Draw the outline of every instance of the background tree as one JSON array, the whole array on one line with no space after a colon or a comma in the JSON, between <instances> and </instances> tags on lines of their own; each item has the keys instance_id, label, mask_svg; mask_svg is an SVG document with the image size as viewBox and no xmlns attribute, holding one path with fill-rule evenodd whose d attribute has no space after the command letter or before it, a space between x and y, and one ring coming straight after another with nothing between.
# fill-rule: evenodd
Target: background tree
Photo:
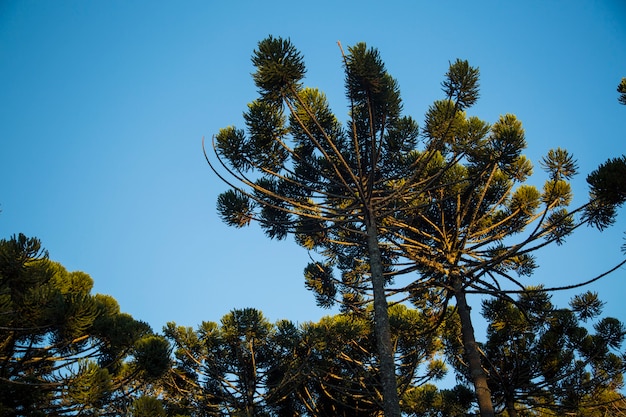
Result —
<instances>
[{"instance_id":1,"label":"background tree","mask_svg":"<svg viewBox=\"0 0 626 417\"><path fill-rule=\"evenodd\" d=\"M370 312L370 316L351 312L323 318L318 323L309 323L303 326L302 345L305 352L307 375L297 393L302 402L306 405L309 415L316 416L336 415L341 416L381 416L383 409L383 396L380 380L373 325ZM401 397L408 391L429 382L439 380L445 373L444 363L436 356L440 354L441 344L438 333L431 331L427 316L418 311L402 305L394 305L389 310L394 355L397 366L398 390Z\"/></svg>"},{"instance_id":2,"label":"background tree","mask_svg":"<svg viewBox=\"0 0 626 417\"><path fill-rule=\"evenodd\" d=\"M129 417L166 417L167 414L160 400L154 397L150 396L141 396L134 400L129 410Z\"/></svg>"},{"instance_id":3,"label":"background tree","mask_svg":"<svg viewBox=\"0 0 626 417\"><path fill-rule=\"evenodd\" d=\"M402 399L403 412L407 415L413 417L462 417L469 416L470 411L475 401L475 395L470 389L460 384L451 389L439 389L433 384L424 384L426 385L413 387L406 392Z\"/></svg>"},{"instance_id":4,"label":"background tree","mask_svg":"<svg viewBox=\"0 0 626 417\"><path fill-rule=\"evenodd\" d=\"M210 166L232 189L218 196L218 211L227 224L240 227L257 220L269 237L281 239L292 233L299 244L322 255L323 261L312 263L307 269L307 285L319 293L318 302L327 306L333 302L338 289L333 283L342 282L343 305L359 308L372 301L386 417L400 415L385 289L392 277L393 263L398 256L391 248L380 229L394 227L393 223L384 224L408 208L415 209L415 195L432 186L441 173L425 170L444 144L439 138L425 143L421 151L416 151L419 138L417 125L412 118L401 115L402 104L397 83L387 72L377 50L367 48L363 42L350 48L344 58L346 94L350 104L349 119L345 128L338 122L321 91L302 87L305 68L300 54L288 40L270 37L260 42L252 58L256 71L253 76L261 97L250 104L244 116L247 132L233 127L222 129L214 139L214 150L219 162L215 163L207 156ZM446 83L452 105L441 127L445 131L457 115L477 99L477 74L460 61L453 65ZM332 279L335 266L343 272L341 280ZM450 155L451 165L461 157L462 151ZM227 174L221 174L217 167L225 169Z\"/></svg>"},{"instance_id":5,"label":"background tree","mask_svg":"<svg viewBox=\"0 0 626 417\"><path fill-rule=\"evenodd\" d=\"M131 394L164 373L169 365L169 347L165 340L154 335L146 324L120 312L117 302L112 297L91 294L93 280L82 272L67 272L60 264L50 261L39 240L21 235L0 241L0 414L7 416L32 415L94 414L119 413L132 399Z\"/></svg>"},{"instance_id":6,"label":"background tree","mask_svg":"<svg viewBox=\"0 0 626 417\"><path fill-rule=\"evenodd\" d=\"M349 313L324 318L316 323L306 323L298 327L287 321L280 321L272 325L256 309L232 310L221 320L221 324L205 322L196 331L169 323L165 332L175 346L176 363L171 377L166 378L164 396L166 408L169 412L197 416L220 416L224 415L269 416L381 416L383 404L373 326L371 317ZM394 354L397 360L400 392L440 378L445 372L443 362L436 357L442 344L436 334L422 337L425 317L417 311L398 304L391 309L392 337L395 347Z\"/></svg>"},{"instance_id":7,"label":"background tree","mask_svg":"<svg viewBox=\"0 0 626 417\"><path fill-rule=\"evenodd\" d=\"M626 332L625 326L613 317L600 318L602 303L595 293L587 292L572 298L569 309L558 309L551 303L549 295L535 288L523 294L514 302L501 299L489 299L483 302L483 315L489 322L486 342L482 348L485 356L483 364L489 371L489 382L496 405L507 411L509 417L516 417L518 408L533 410L540 409L547 410L557 415L589 412L600 406L607 406L609 402L623 400L620 390L623 386L624 353L620 351ZM598 320L591 326L587 323L593 319ZM595 334L589 331L587 327L593 327Z\"/></svg>"},{"instance_id":8,"label":"background tree","mask_svg":"<svg viewBox=\"0 0 626 417\"><path fill-rule=\"evenodd\" d=\"M190 414L197 416L263 416L274 415L279 410L293 385L297 370L285 366L294 352L283 352L298 342L293 340L297 333L290 322L281 322L274 326L257 310L250 308L232 311L223 317L220 324L212 322L202 322L197 331L170 323L165 327L165 334L174 343L176 360L174 374L167 387L169 403L186 404Z\"/></svg>"}]
</instances>

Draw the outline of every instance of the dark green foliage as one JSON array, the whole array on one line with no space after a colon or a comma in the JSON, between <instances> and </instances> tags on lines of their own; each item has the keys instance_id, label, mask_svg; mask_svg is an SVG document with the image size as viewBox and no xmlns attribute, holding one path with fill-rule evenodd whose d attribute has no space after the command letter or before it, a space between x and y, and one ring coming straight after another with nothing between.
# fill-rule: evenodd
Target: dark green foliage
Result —
<instances>
[{"instance_id":1,"label":"dark green foliage","mask_svg":"<svg viewBox=\"0 0 626 417\"><path fill-rule=\"evenodd\" d=\"M161 401L153 397L146 396L142 396L133 401L131 406L129 412L130 417L166 417L167 413L163 407Z\"/></svg>"},{"instance_id":2,"label":"dark green foliage","mask_svg":"<svg viewBox=\"0 0 626 417\"><path fill-rule=\"evenodd\" d=\"M218 323L204 322L195 330L169 323L164 331L175 347L176 365L164 384L165 391L164 404L166 409L195 416L221 416L230 415L263 416L379 416L382 409L382 395L371 315L341 314L298 326L286 320L271 324L255 309L232 310ZM421 335L429 325L428 316L399 305L390 310L392 333L398 367L398 387L400 393L442 377L445 372L442 362L434 359L440 347L438 333L434 332L425 337Z\"/></svg>"},{"instance_id":3,"label":"dark green foliage","mask_svg":"<svg viewBox=\"0 0 626 417\"><path fill-rule=\"evenodd\" d=\"M134 355L137 368L141 370L144 378L149 381L159 378L169 370L170 366L170 344L162 337L154 335L148 335L136 341L134 345Z\"/></svg>"},{"instance_id":4,"label":"dark green foliage","mask_svg":"<svg viewBox=\"0 0 626 417\"><path fill-rule=\"evenodd\" d=\"M586 210L586 214L591 224L600 229L604 229L614 223L618 208L626 201L626 156L620 156L622 157L612 158L603 163L587 177L587 181L590 187L590 197L592 201Z\"/></svg>"},{"instance_id":5,"label":"dark green foliage","mask_svg":"<svg viewBox=\"0 0 626 417\"><path fill-rule=\"evenodd\" d=\"M322 93L314 89L302 87L301 82L305 72L301 57L288 40L270 37L260 42L252 58L256 71L253 76L261 97L249 105L244 117L247 128L245 134L234 128L222 129L214 139L215 154L233 180L232 189L218 197L218 212L229 225L242 226L256 219L269 237L281 239L292 233L300 245L325 257L323 274L319 274L314 265L306 271L309 288L321 291L318 301L327 306L334 302L335 293L340 295L348 308L363 308L365 302L375 299L380 349L390 352L389 331L384 286L391 281L387 274L396 255L381 247L382 235L378 231L383 221L397 211L398 197L408 190L412 179L424 180L419 174L435 150L423 155L415 152L418 136L417 124L410 118L401 115L402 104L397 83L388 73L377 50L360 43L350 48L344 58L346 94L350 102L349 119L345 129L339 124ZM388 353L379 356L384 363L384 381L389 399L387 410L389 415L399 415L392 358ZM340 269L343 282L333 281L331 269ZM226 183L231 180L224 175L218 174Z\"/></svg>"},{"instance_id":6,"label":"dark green foliage","mask_svg":"<svg viewBox=\"0 0 626 417\"><path fill-rule=\"evenodd\" d=\"M604 304L598 297L598 294L589 291L579 295L574 296L570 302L570 308L583 322L600 315Z\"/></svg>"},{"instance_id":7,"label":"dark green foliage","mask_svg":"<svg viewBox=\"0 0 626 417\"><path fill-rule=\"evenodd\" d=\"M541 161L542 167L549 173L552 180L571 179L577 172L578 167L576 162L570 154L566 150L559 148L555 150L550 150L546 156Z\"/></svg>"},{"instance_id":8,"label":"dark green foliage","mask_svg":"<svg viewBox=\"0 0 626 417\"><path fill-rule=\"evenodd\" d=\"M422 194L430 204L412 214L400 234L405 241L401 246L407 257L415 262L421 274L414 284L429 287L447 287L456 277L462 281L467 291L499 293L498 285L491 283L493 279L504 279L518 286L518 282L509 273L514 272L521 276L530 275L536 266L530 243L541 239L550 242L562 243L565 237L573 231L578 223L566 209L572 197L568 180L576 173L576 163L570 154L561 149L550 151L541 164L549 176L542 190L524 183L532 172L532 165L522 154L526 145L525 134L520 122L512 115L504 115L488 129L481 130L486 136L466 142L468 156L467 163L456 163L452 165L442 157L431 159L431 170L443 172L431 190ZM450 110L433 109L431 120L445 120L445 112ZM450 133L434 129L430 130L434 139ZM521 244L502 243L519 234ZM455 123L461 126L467 123L466 119L456 116ZM530 224L542 222L529 230ZM464 130L460 126L456 134Z\"/></svg>"},{"instance_id":9,"label":"dark green foliage","mask_svg":"<svg viewBox=\"0 0 626 417\"><path fill-rule=\"evenodd\" d=\"M446 79L442 82L443 90L449 100L455 103L459 110L463 110L475 104L479 97L479 70L469 65L468 61L457 59L454 64L450 65L450 69L446 74Z\"/></svg>"},{"instance_id":10,"label":"dark green foliage","mask_svg":"<svg viewBox=\"0 0 626 417\"><path fill-rule=\"evenodd\" d=\"M244 196L239 192L235 190L228 190L228 191L219 195L217 203L218 211L223 221L231 226L242 227L248 225L251 220L251 208L249 199Z\"/></svg>"},{"instance_id":11,"label":"dark green foliage","mask_svg":"<svg viewBox=\"0 0 626 417\"><path fill-rule=\"evenodd\" d=\"M296 49L289 40L285 40L270 36L259 43L251 61L258 70L252 75L262 97L270 103L278 103L287 95L299 87L299 84L305 73L305 68L301 54Z\"/></svg>"},{"instance_id":12,"label":"dark green foliage","mask_svg":"<svg viewBox=\"0 0 626 417\"><path fill-rule=\"evenodd\" d=\"M310 372L305 384L306 392L313 393L311 398L304 397L301 391L299 395L312 411L312 415L377 416L382 410L383 394L379 375L373 324L370 318L350 313L324 318L318 322L305 325L302 338L309 351L307 361ZM390 323L395 359L397 366L398 390L401 397L409 390L440 378L445 374L444 364L433 357L441 347L437 332L426 334L426 330L429 326L428 316L399 304L390 308Z\"/></svg>"},{"instance_id":13,"label":"dark green foliage","mask_svg":"<svg viewBox=\"0 0 626 417\"><path fill-rule=\"evenodd\" d=\"M537 288L531 288L516 300L490 299L483 303L483 314L489 324L486 343L481 347L484 354L483 364L489 376L489 383L496 408L507 411L512 416L513 409L546 410L560 415L594 409L603 404L597 397L606 397L613 393L616 401L620 398L619 390L623 383L624 355L620 352L625 336L625 328L617 319L605 317L593 324L594 335L579 320L597 319L601 313L601 304L596 294L589 292L574 297L571 302L573 309L558 309L551 303L549 295ZM463 362L456 359L461 348L455 340L455 335L452 331L447 339L449 352L456 369L464 380L470 381L469 370Z\"/></svg>"},{"instance_id":14,"label":"dark green foliage","mask_svg":"<svg viewBox=\"0 0 626 417\"><path fill-rule=\"evenodd\" d=\"M91 294L93 280L85 273L67 271L59 264L49 260L39 241L21 234L8 240L0 240L0 409L3 416L62 414L80 413L87 415L110 412L123 412L130 399L128 388L145 386L148 381L164 374L169 366L169 347L164 339L153 335L149 327L120 312L116 301L110 297Z\"/></svg>"},{"instance_id":15,"label":"dark green foliage","mask_svg":"<svg viewBox=\"0 0 626 417\"><path fill-rule=\"evenodd\" d=\"M336 289L332 282L332 271L328 265L323 265L319 263L310 263L305 269L304 275L305 281L305 285L314 292L318 305L324 307L330 307L335 303Z\"/></svg>"},{"instance_id":16,"label":"dark green foliage","mask_svg":"<svg viewBox=\"0 0 626 417\"><path fill-rule=\"evenodd\" d=\"M621 81L617 88L617 90L620 95L619 94L618 100L620 104L626 105L626 77L621 79Z\"/></svg>"},{"instance_id":17,"label":"dark green foliage","mask_svg":"<svg viewBox=\"0 0 626 417\"><path fill-rule=\"evenodd\" d=\"M280 366L282 349L288 349L290 341L282 332L284 326L277 332L258 310L253 309L234 310L222 318L221 323L203 322L196 331L169 323L164 330L166 335L173 342L176 361L173 375L166 384L173 398L184 397L184 401L176 401L189 404L190 409L197 410L198 415L214 416L233 415L260 416L267 415L277 404L272 402L273 390L284 389L289 382L289 370L280 378L286 378L282 382L275 379L276 366ZM278 342L288 343L286 347Z\"/></svg>"},{"instance_id":18,"label":"dark green foliage","mask_svg":"<svg viewBox=\"0 0 626 417\"><path fill-rule=\"evenodd\" d=\"M474 401L474 395L472 391L463 385L458 385L451 389L447 389L439 390L435 385L429 384L419 387L414 387L405 394L402 399L402 407L406 415L413 417L463 417L468 416Z\"/></svg>"},{"instance_id":19,"label":"dark green foliage","mask_svg":"<svg viewBox=\"0 0 626 417\"><path fill-rule=\"evenodd\" d=\"M392 362L386 296L401 293L418 303L432 304L432 313L445 314L452 299L457 304L468 361L472 364L482 416L492 416L486 376L480 367L480 354L475 341L466 294L481 293L507 299L505 287L519 292L524 286L517 277L531 275L537 266L533 252L550 243L562 244L575 229L586 223L603 228L610 224L623 200L619 195L620 184L610 183L607 192L601 191L599 178L593 173L591 201L581 207L569 208L573 197L570 183L578 168L573 155L560 148L551 151L539 162L548 177L542 188L526 184L534 168L523 154L527 144L522 124L513 114L504 114L493 125L467 114L479 97L479 70L461 59L451 63L442 83L444 98L433 103L426 113L421 139L414 119L403 115L398 83L388 73L378 51L361 43L350 47L344 57L345 89L349 104L349 121L341 127L321 92L301 85L305 71L300 55L287 40L269 38L260 43L252 61L257 68L254 78L262 97L248 106L245 133L231 127L220 130L213 143L219 164L206 157L213 170L232 187L218 198L219 215L230 225L243 226L256 219L269 237L282 239L293 233L297 243L321 258L305 269L306 286L316 292L319 305L328 306L339 300L344 311L363 311L371 301L376 320L382 379L387 391L386 415L398 416L394 371ZM623 160L614 165L599 168L602 179L619 172ZM395 276L415 271L409 282L394 288ZM420 300L425 295L433 300Z\"/></svg>"},{"instance_id":20,"label":"dark green foliage","mask_svg":"<svg viewBox=\"0 0 626 417\"><path fill-rule=\"evenodd\" d=\"M432 158L431 169L442 173L432 185L433 190L424 191L418 200L421 204L425 196L430 204L415 212L397 236L405 257L413 261L420 274L408 289L416 292L413 299L423 292L422 288L441 288L442 308L452 299L456 301L465 355L477 393L484 393L483 401L478 398L482 416L493 416L487 404L489 385L481 365L482 354L476 344L465 294L474 293L489 294L507 301L507 286L523 290L523 285L517 278L532 274L536 267L534 252L549 243L563 244L568 236L579 226L586 223L602 228L608 225L623 201L620 197L623 180L624 159L605 164L590 176L591 196L590 202L574 209L569 208L573 195L569 182L577 172L577 165L572 155L560 148L549 151L540 164L549 177L541 190L524 183L532 173L532 165L522 154L526 146L525 134L521 124L513 115L504 115L485 132L485 136L471 140L458 139L467 131L465 114L459 113L450 118L452 104L440 100L427 112L426 131L429 139L448 145L441 148L441 158ZM465 153L467 158L458 158L459 153ZM602 188L602 179L607 185Z\"/></svg>"}]
</instances>

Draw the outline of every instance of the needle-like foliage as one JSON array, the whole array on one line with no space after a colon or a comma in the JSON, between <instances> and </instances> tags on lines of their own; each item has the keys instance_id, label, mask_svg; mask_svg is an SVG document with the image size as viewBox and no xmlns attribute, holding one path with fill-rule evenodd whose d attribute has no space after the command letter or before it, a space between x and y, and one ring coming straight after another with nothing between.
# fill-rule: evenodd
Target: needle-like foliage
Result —
<instances>
[{"instance_id":1,"label":"needle-like foliage","mask_svg":"<svg viewBox=\"0 0 626 417\"><path fill-rule=\"evenodd\" d=\"M232 127L220 130L213 142L217 162L207 159L213 170L232 187L218 198L218 213L227 224L240 227L257 220L270 238L282 238L292 233L299 244L322 255L323 259L307 267L307 285L318 291L318 301L323 305L330 305L339 293L346 308L362 308L372 296L387 416L400 415L390 337L385 286L390 282L393 263L399 253L390 250L382 229L398 229L392 219L410 214L425 189L430 189L442 173L431 169L432 161L444 153L453 161L458 160L469 140L468 135L479 136L487 131L479 122L466 130L462 110L477 100L478 70L459 60L451 66L445 86L449 99L441 103L447 113L437 115L444 135L429 141L418 151L418 126L412 118L401 114L402 104L397 83L387 71L378 51L361 43L349 48L344 58L346 96L350 104L348 121L344 128L331 110L324 94L315 89L302 87L302 81L305 71L302 57L288 40L270 37L259 43L252 60L256 68L253 78L259 90L260 98L250 103L244 116L246 131ZM340 280L333 279L335 267L343 272Z\"/></svg>"},{"instance_id":2,"label":"needle-like foliage","mask_svg":"<svg viewBox=\"0 0 626 417\"><path fill-rule=\"evenodd\" d=\"M285 416L304 415L308 416L375 417L380 416L383 404L372 317L354 313L344 313L323 318L318 322L308 322L298 326L284 319L271 325L259 310L248 309L230 311L219 323L204 322L195 330L169 323L164 331L174 346L175 364L172 371L164 380L164 404L170 410L183 405L181 412L206 416L242 415L249 416ZM439 333L424 334L423 329L428 327L428 315L400 304L390 308L390 320L395 359L398 364L398 387L401 394L443 376L445 368L438 354L441 348Z\"/></svg>"},{"instance_id":3,"label":"needle-like foliage","mask_svg":"<svg viewBox=\"0 0 626 417\"><path fill-rule=\"evenodd\" d=\"M518 416L518 409L546 410L557 415L567 415L571 413L585 413L611 404L605 400L611 396L613 402L623 402L624 398L619 391L623 385L624 355L620 350L626 334L626 328L618 320L608 317L599 319L602 304L595 293L587 292L572 298L569 309L557 308L552 303L549 295L541 290L521 294L516 300L490 299L483 303L483 314L488 320L487 343L482 347L485 354L484 365L490 370L489 381L496 404L507 411L509 416ZM584 323L593 319L597 320L593 327L594 333Z\"/></svg>"},{"instance_id":4,"label":"needle-like foliage","mask_svg":"<svg viewBox=\"0 0 626 417\"><path fill-rule=\"evenodd\" d=\"M421 134L413 118L403 115L398 82L388 73L378 51L359 43L343 54L346 96L349 103L349 118L344 127L331 110L323 92L302 86L305 72L302 56L288 40L270 37L260 42L252 60L257 70L253 75L261 97L249 104L244 117L246 130L230 127L220 130L213 140L214 158L205 153L212 170L232 188L218 197L218 213L229 226L241 227L257 221L270 239L295 235L296 242L318 257L305 270L306 285L316 292L319 305L328 306L338 299L346 310L359 310L372 301L385 404L385 416L400 416L388 320L388 294L401 294L421 304L438 304L442 313L453 298L463 322L463 336L483 417L494 415L486 377L480 365L480 355L474 339L466 293L475 292L506 296L501 281L523 290L517 277L531 274L536 267L533 252L550 243L561 244L580 224L605 224L615 213L616 202L593 194L589 203L571 210L572 192L569 182L578 170L573 156L564 149L551 150L540 162L548 177L542 189L526 184L534 167L524 155L527 140L521 122L512 114L503 115L492 125L466 113L479 98L479 70L461 59L451 63L442 83L444 98L433 103L427 111ZM393 286L395 276L414 272L406 285ZM579 216L592 207L603 216Z\"/></svg>"},{"instance_id":5,"label":"needle-like foliage","mask_svg":"<svg viewBox=\"0 0 626 417\"><path fill-rule=\"evenodd\" d=\"M110 415L123 413L130 400L132 391L147 386L169 369L169 346L164 338L154 335L148 325L120 312L118 303L109 296L91 294L93 281L86 273L66 271L60 264L50 261L39 240L21 234L0 242L0 416L45 415Z\"/></svg>"},{"instance_id":6,"label":"needle-like foliage","mask_svg":"<svg viewBox=\"0 0 626 417\"><path fill-rule=\"evenodd\" d=\"M621 81L617 88L617 90L620 95L619 94L618 100L620 104L626 105L626 77L623 77Z\"/></svg>"}]
</instances>

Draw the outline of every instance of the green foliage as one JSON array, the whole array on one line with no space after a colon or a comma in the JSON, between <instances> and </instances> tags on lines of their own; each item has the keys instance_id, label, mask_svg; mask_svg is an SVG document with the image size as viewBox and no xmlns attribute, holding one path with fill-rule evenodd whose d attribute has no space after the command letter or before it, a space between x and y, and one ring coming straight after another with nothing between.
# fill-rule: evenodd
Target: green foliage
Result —
<instances>
[{"instance_id":1,"label":"green foliage","mask_svg":"<svg viewBox=\"0 0 626 417\"><path fill-rule=\"evenodd\" d=\"M626 77L623 77L621 81L617 88L618 93L620 94L618 98L618 102L621 104L626 105Z\"/></svg>"},{"instance_id":2,"label":"green foliage","mask_svg":"<svg viewBox=\"0 0 626 417\"><path fill-rule=\"evenodd\" d=\"M253 76L254 81L257 86L262 97L269 102L280 102L283 98L299 88L299 84L305 73L305 68L301 54L296 49L289 40L285 40L270 36L259 43L252 58L252 62L257 69Z\"/></svg>"},{"instance_id":3,"label":"green foliage","mask_svg":"<svg viewBox=\"0 0 626 417\"><path fill-rule=\"evenodd\" d=\"M79 362L78 371L68 387L67 391L63 396L63 401L69 405L74 404L83 409L96 410L103 407L111 395L114 388L111 376L106 368L102 368L92 361L87 360Z\"/></svg>"},{"instance_id":4,"label":"green foliage","mask_svg":"<svg viewBox=\"0 0 626 417\"><path fill-rule=\"evenodd\" d=\"M602 166L588 178L592 189L589 203L570 209L573 195L570 183L579 168L573 156L562 148L552 150L539 162L548 177L542 188L527 184L534 165L523 155L527 142L521 121L507 113L491 124L467 113L479 98L479 70L460 59L451 63L442 83L444 97L429 106L421 134L414 119L402 114L403 108L397 81L388 73L378 50L361 43L349 47L344 59L345 90L349 103L349 119L345 126L339 124L322 92L302 85L305 69L301 55L289 41L270 37L260 42L252 58L257 71L253 76L261 97L250 104L244 116L246 131L231 127L220 130L213 143L217 164L205 152L210 167L232 188L218 197L218 213L227 224L240 227L257 220L268 237L282 239L294 234L297 243L317 257L305 270L305 285L316 293L318 304L326 307L339 300L344 311L366 311L369 303L374 303L381 365L381 379L386 389L386 414L398 416L388 311L386 296L403 293L410 299L431 305L433 313L446 314L450 301L465 305L467 293L483 293L506 299L506 287L525 288L516 276L529 276L536 267L534 252L550 243L562 244L577 227L586 223L603 228L612 223L616 209L623 201L618 180L624 160ZM461 332L482 391L481 410L490 415L485 375L480 366L480 353L476 348L468 307L456 309L462 320ZM395 277L406 272L417 272L408 284L394 288Z\"/></svg>"},{"instance_id":5,"label":"green foliage","mask_svg":"<svg viewBox=\"0 0 626 417\"><path fill-rule=\"evenodd\" d=\"M245 131L229 126L229 127L221 129L215 138L216 143L219 149L220 155L228 161L237 171L246 171L251 168L251 164L247 163L246 159L241 157L242 155L246 155Z\"/></svg>"},{"instance_id":6,"label":"green foliage","mask_svg":"<svg viewBox=\"0 0 626 417\"><path fill-rule=\"evenodd\" d=\"M141 371L146 379L150 380L158 378L165 374L170 369L170 344L162 337L153 335L149 335L137 340L133 345L135 362L136 367Z\"/></svg>"},{"instance_id":7,"label":"green foliage","mask_svg":"<svg viewBox=\"0 0 626 417\"><path fill-rule=\"evenodd\" d=\"M270 324L257 309L232 310L218 322L204 322L195 330L169 323L164 332L174 345L175 366L164 384L165 391L164 402L165 408L183 414L208 416L237 415L271 416L294 415L327 416L380 416L382 396L373 325L371 315L342 314L323 318L318 323L305 323L299 326L285 320ZM401 393L427 382L442 378L446 368L435 356L441 346L436 332L423 336L429 317L415 310L399 305L391 308L390 314L395 356L398 364L398 388Z\"/></svg>"},{"instance_id":8,"label":"green foliage","mask_svg":"<svg viewBox=\"0 0 626 417\"><path fill-rule=\"evenodd\" d=\"M598 298L598 294L593 292L588 291L582 294L574 296L570 302L570 308L576 313L580 320L585 321L597 316L601 313L604 303Z\"/></svg>"},{"instance_id":9,"label":"green foliage","mask_svg":"<svg viewBox=\"0 0 626 417\"><path fill-rule=\"evenodd\" d=\"M90 416L106 412L121 412L129 398L128 388L145 386L148 379L161 376L167 369L169 353L165 340L156 336L148 337L151 332L149 326L121 313L117 302L109 296L91 294L93 281L87 274L80 272L69 272L59 264L49 260L39 241L21 234L8 240L0 240L0 372L0 409L5 416L83 413Z\"/></svg>"},{"instance_id":10,"label":"green foliage","mask_svg":"<svg viewBox=\"0 0 626 417\"><path fill-rule=\"evenodd\" d=\"M393 126L400 115L401 107L400 93L396 81L387 72L378 50L367 47L365 43L359 43L348 48L349 53L345 58L346 84L346 94L352 105L352 119L360 136L374 138L377 133L385 130L386 126Z\"/></svg>"},{"instance_id":11,"label":"green foliage","mask_svg":"<svg viewBox=\"0 0 626 417\"><path fill-rule=\"evenodd\" d=\"M522 123L517 119L515 115L509 114L500 117L498 121L491 126L491 139L487 142L492 153L491 157L496 161L501 169L506 172L508 167L519 160L521 153L526 147L525 133L522 127Z\"/></svg>"},{"instance_id":12,"label":"green foliage","mask_svg":"<svg viewBox=\"0 0 626 417\"><path fill-rule=\"evenodd\" d=\"M565 150L558 147L556 150L550 150L546 156L542 159L541 164L545 171L550 174L550 177L552 181L563 179L571 179L577 172L577 164L572 155Z\"/></svg>"},{"instance_id":13,"label":"green foliage","mask_svg":"<svg viewBox=\"0 0 626 417\"><path fill-rule=\"evenodd\" d=\"M160 401L156 398L148 396L142 396L134 400L130 408L129 413L130 417L166 417L167 414Z\"/></svg>"},{"instance_id":14,"label":"green foliage","mask_svg":"<svg viewBox=\"0 0 626 417\"><path fill-rule=\"evenodd\" d=\"M450 67L449 71L446 74L446 79L442 82L443 90L449 100L455 102L460 111L475 104L479 97L479 70L469 65L468 61L457 59Z\"/></svg>"},{"instance_id":15,"label":"green foliage","mask_svg":"<svg viewBox=\"0 0 626 417\"><path fill-rule=\"evenodd\" d=\"M274 343L274 336L280 334L278 341L286 342L283 335L274 328L257 309L243 309L232 311L223 317L220 324L209 322L202 322L197 331L169 323L164 330L165 334L172 342L174 346L175 363L173 377L167 384L168 390L175 396L184 394L185 402L191 407L207 415L221 416L225 413L249 415L263 415L276 405L270 401L274 389L278 389L286 382L275 381L275 369L280 363L281 344Z\"/></svg>"},{"instance_id":16,"label":"green foliage","mask_svg":"<svg viewBox=\"0 0 626 417\"><path fill-rule=\"evenodd\" d=\"M585 412L606 405L593 396L613 392L616 400L622 398L619 392L623 382L624 356L620 351L624 340L625 328L617 319L607 317L599 319L593 326L594 335L579 320L597 319L601 313L602 304L594 293L588 292L574 297L570 303L572 310L559 309L552 305L549 295L538 288L531 288L516 300L490 299L483 302L483 315L489 322L487 341L482 348L484 355L484 366L488 369L489 382L496 407L508 410L510 416L514 405L518 409L543 409L561 415L571 412ZM453 360L455 367L463 378L469 378L467 367L462 362ZM448 344L452 352L459 349L451 332Z\"/></svg>"},{"instance_id":17,"label":"green foliage","mask_svg":"<svg viewBox=\"0 0 626 417\"><path fill-rule=\"evenodd\" d=\"M310 263L305 269L304 275L305 281L305 285L314 292L318 305L322 307L329 307L333 305L335 301L336 292L336 288L333 282L332 275L332 269L327 265L323 265L319 263Z\"/></svg>"},{"instance_id":18,"label":"green foliage","mask_svg":"<svg viewBox=\"0 0 626 417\"><path fill-rule=\"evenodd\" d=\"M438 390L434 384L427 384L420 387L416 387L410 390L403 396L402 401L403 410L408 416L415 417L463 417L470 414L468 414L473 404L474 396L470 390L462 385L458 385L451 389Z\"/></svg>"},{"instance_id":19,"label":"green foliage","mask_svg":"<svg viewBox=\"0 0 626 417\"><path fill-rule=\"evenodd\" d=\"M296 241L307 249L313 249L329 260L319 263L341 271L345 285L334 280L331 273L317 274L314 267L307 269L309 288L322 290L319 301L329 306L335 293L353 308L361 308L373 295L380 327L380 348L390 352L384 285L390 281L386 275L396 255L381 247L382 235L377 230L381 221L397 210L398 199L410 186L390 187L413 179L427 183L420 175L438 149L422 155L414 152L418 137L418 126L411 118L401 115L402 104L397 83L387 71L378 51L360 43L349 48L344 60L346 95L350 103L349 120L345 128L338 123L323 94L314 89L301 87L305 70L301 56L289 41L270 37L259 43L252 57L256 70L253 76L261 97L250 104L245 115L246 133L233 128L222 129L214 139L214 150L222 166L234 179L232 189L218 197L218 210L223 220L234 226L246 225L256 219L269 237L281 239L290 234L297 236ZM464 79L460 62L460 72L449 87L456 102L453 113L474 100L473 93L461 94L462 88L471 90L476 72L466 65ZM388 415L399 415L392 358L388 355L382 355ZM456 141L450 139L441 146L448 146ZM373 238L366 242L362 237L368 234ZM228 183L226 175L217 174Z\"/></svg>"},{"instance_id":20,"label":"green foliage","mask_svg":"<svg viewBox=\"0 0 626 417\"><path fill-rule=\"evenodd\" d=\"M626 186L624 180L626 173L626 156L620 156L622 157L612 158L603 163L586 178L590 188L590 196L591 202L586 208L586 215L592 225L602 230L614 223L618 208L626 201Z\"/></svg>"}]
</instances>

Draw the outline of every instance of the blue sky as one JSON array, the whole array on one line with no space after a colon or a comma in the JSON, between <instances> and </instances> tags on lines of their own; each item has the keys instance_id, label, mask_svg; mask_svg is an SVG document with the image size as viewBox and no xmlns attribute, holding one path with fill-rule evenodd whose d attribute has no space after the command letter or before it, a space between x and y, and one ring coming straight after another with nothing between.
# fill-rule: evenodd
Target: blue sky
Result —
<instances>
[{"instance_id":1,"label":"blue sky","mask_svg":"<svg viewBox=\"0 0 626 417\"><path fill-rule=\"evenodd\" d=\"M386 1L323 1L302 3L282 1L57 1L3 0L0 7L0 238L21 232L41 239L53 258L71 270L83 270L95 279L95 291L115 296L123 310L159 329L169 320L192 327L204 320L216 321L233 308L257 307L272 321L285 318L300 322L314 320L332 312L316 307L313 296L304 288L302 274L309 256L291 241L268 241L257 227L240 230L225 227L215 215L215 197L226 188L211 172L203 158L200 140L231 124L242 126L242 112L255 97L250 56L258 41L270 34L290 38L304 55L308 70L306 84L324 90L340 119L346 115L340 52L335 42L349 45L362 41L379 49L390 73L399 81L406 113L421 122L429 103L441 97L440 84L449 62L461 57L481 69L481 100L469 113L493 123L501 113L515 113L527 129L528 155L535 164L550 148L564 147L577 156L581 173L573 182L579 203L586 196L585 176L601 162L624 153L626 107L618 105L616 86L626 74L626 4L621 0L589 1ZM556 286L594 276L621 259L620 247L626 227L625 208L615 229L602 233L582 229L563 246L543 251L534 281ZM605 312L626 321L625 268L592 287L607 303ZM568 299L574 292L558 296Z\"/></svg>"}]
</instances>

